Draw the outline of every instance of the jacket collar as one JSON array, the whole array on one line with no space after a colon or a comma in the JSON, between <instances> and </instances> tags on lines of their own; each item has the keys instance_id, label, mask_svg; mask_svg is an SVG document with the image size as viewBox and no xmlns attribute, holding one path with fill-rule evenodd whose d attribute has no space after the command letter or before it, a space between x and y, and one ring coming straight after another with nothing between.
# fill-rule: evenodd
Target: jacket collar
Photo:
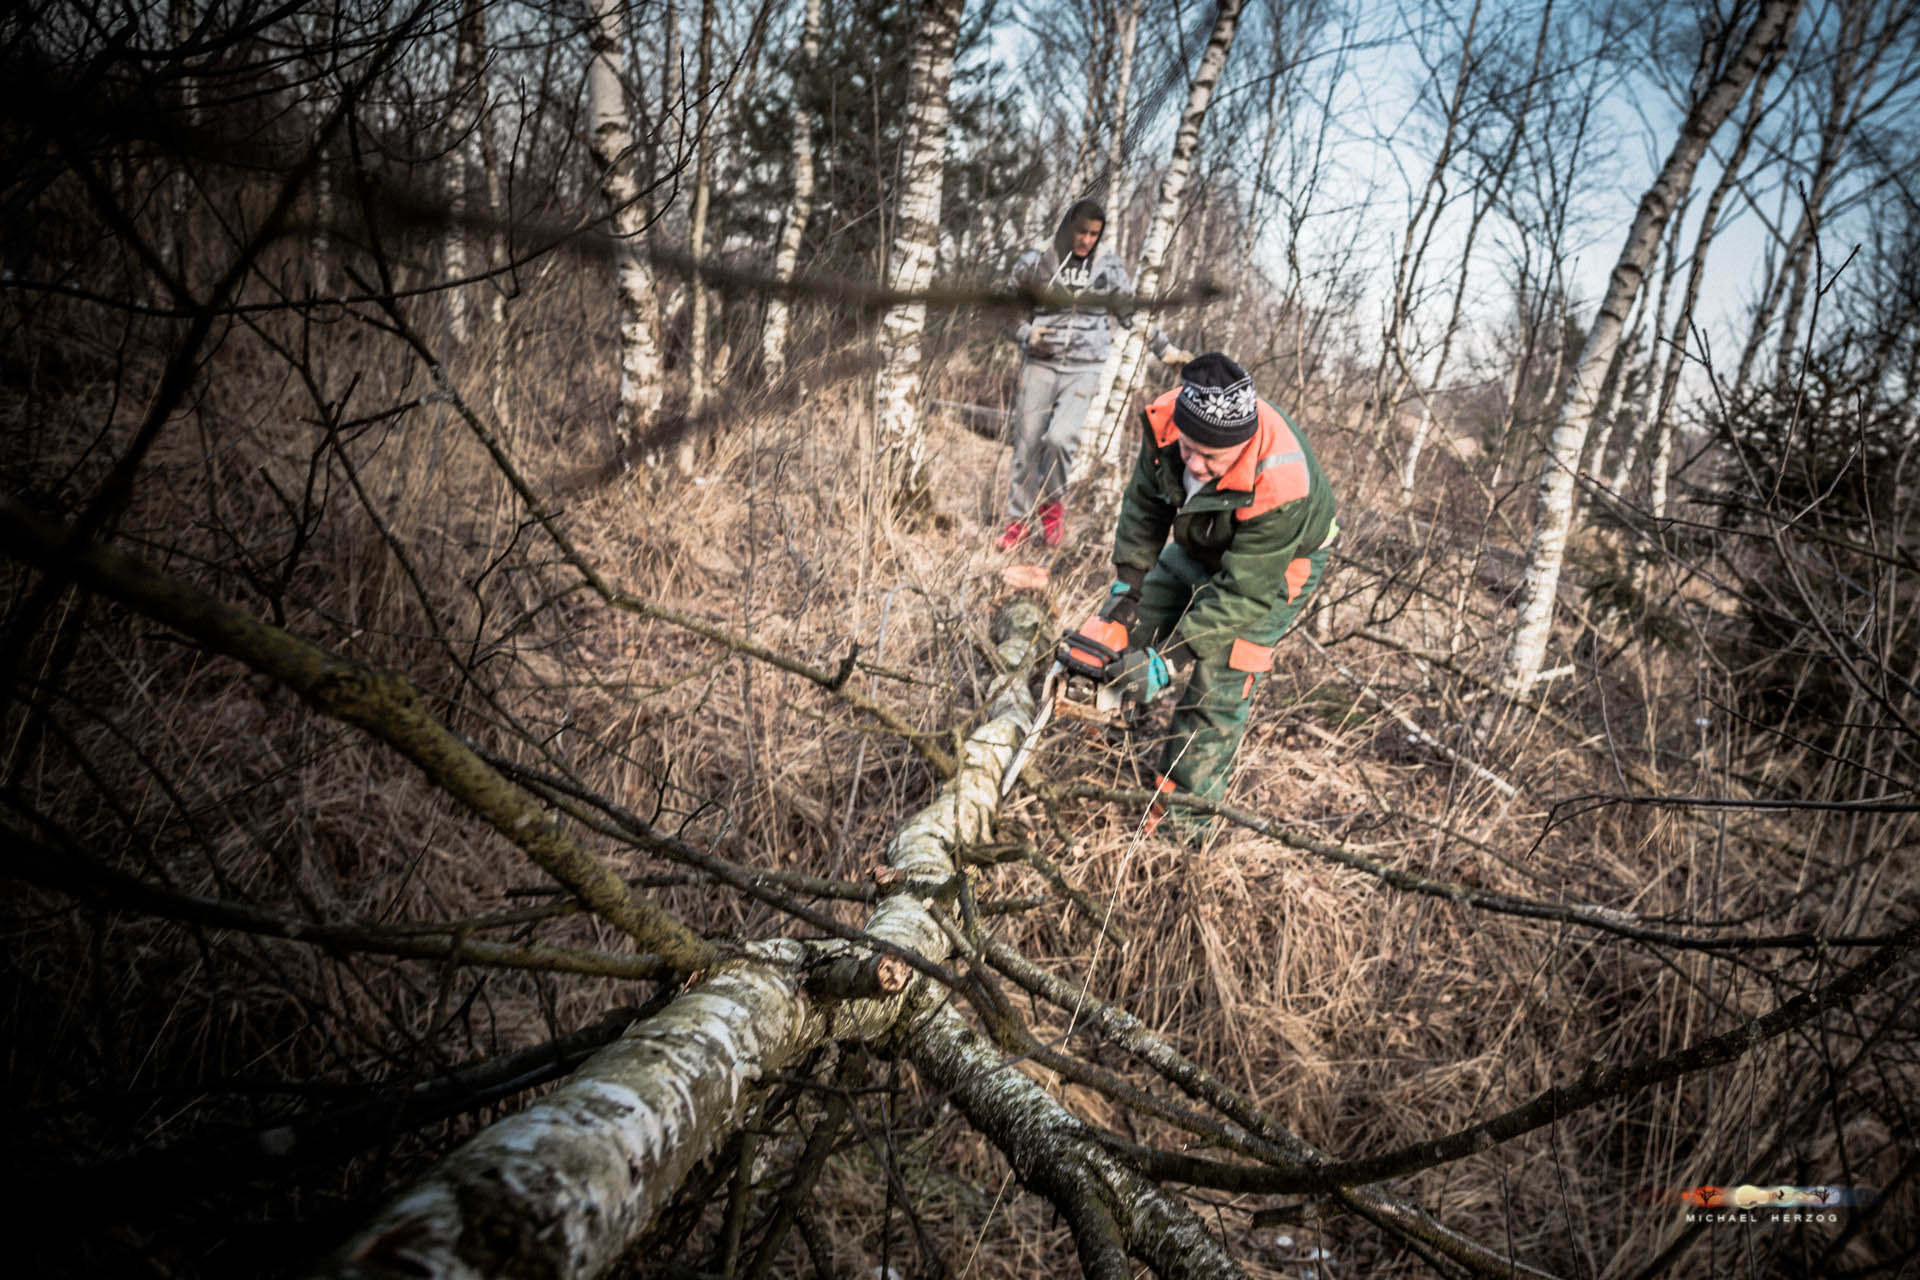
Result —
<instances>
[{"instance_id":1,"label":"jacket collar","mask_svg":"<svg viewBox=\"0 0 1920 1280\"><path fill-rule=\"evenodd\" d=\"M1262 399L1258 401L1255 433L1247 442L1231 467L1213 483L1217 490L1250 492L1254 490L1260 462L1274 451L1280 423L1278 411ZM1145 412L1157 446L1163 449L1176 445L1179 433L1173 421L1173 406L1179 392L1176 388L1151 401Z\"/></svg>"}]
</instances>

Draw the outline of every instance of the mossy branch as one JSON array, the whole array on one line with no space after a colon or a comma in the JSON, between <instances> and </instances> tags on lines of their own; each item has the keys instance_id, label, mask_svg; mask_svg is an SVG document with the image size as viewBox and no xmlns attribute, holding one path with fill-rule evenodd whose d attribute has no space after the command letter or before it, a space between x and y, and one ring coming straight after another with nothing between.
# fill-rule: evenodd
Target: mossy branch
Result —
<instances>
[{"instance_id":1,"label":"mossy branch","mask_svg":"<svg viewBox=\"0 0 1920 1280\"><path fill-rule=\"evenodd\" d=\"M473 937L473 930L495 924L490 920L395 925L314 921L254 905L164 888L74 852L49 850L17 831L10 831L15 855L0 867L20 880L75 897L89 905L210 928L289 940L334 951L410 958L481 967L561 972L638 981L656 980L673 974L674 967L655 955L622 955L537 942L503 943Z\"/></svg>"},{"instance_id":2,"label":"mossy branch","mask_svg":"<svg viewBox=\"0 0 1920 1280\"><path fill-rule=\"evenodd\" d=\"M611 868L577 845L550 819L535 798L499 774L425 709L420 691L401 675L367 666L257 618L114 547L90 541L75 542L65 528L33 514L11 496L0 496L0 547L51 576L71 579L150 619L190 637L212 653L235 659L288 687L321 714L354 725L406 757L434 783L515 845L597 914L676 967L689 972L708 967L716 957L712 947L656 905L634 894Z\"/></svg>"}]
</instances>

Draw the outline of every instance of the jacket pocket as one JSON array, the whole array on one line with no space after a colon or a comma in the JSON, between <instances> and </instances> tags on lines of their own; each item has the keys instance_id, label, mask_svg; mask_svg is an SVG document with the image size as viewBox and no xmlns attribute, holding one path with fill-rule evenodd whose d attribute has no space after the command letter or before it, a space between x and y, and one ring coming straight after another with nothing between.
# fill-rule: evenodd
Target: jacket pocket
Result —
<instances>
[{"instance_id":1,"label":"jacket pocket","mask_svg":"<svg viewBox=\"0 0 1920 1280\"><path fill-rule=\"evenodd\" d=\"M1273 646L1260 646L1242 638L1235 638L1230 649L1228 664L1232 670L1253 673L1264 673L1272 670L1274 651Z\"/></svg>"},{"instance_id":2,"label":"jacket pocket","mask_svg":"<svg viewBox=\"0 0 1920 1280\"><path fill-rule=\"evenodd\" d=\"M1285 572L1287 598L1289 602L1296 601L1312 576L1314 565L1309 557L1298 557L1289 563Z\"/></svg>"},{"instance_id":3,"label":"jacket pocket","mask_svg":"<svg viewBox=\"0 0 1920 1280\"><path fill-rule=\"evenodd\" d=\"M1273 646L1260 646L1242 638L1235 638L1228 655L1228 665L1230 669L1246 673L1241 695L1243 701L1251 696L1254 686L1256 674L1270 672L1273 666L1274 650Z\"/></svg>"}]
</instances>

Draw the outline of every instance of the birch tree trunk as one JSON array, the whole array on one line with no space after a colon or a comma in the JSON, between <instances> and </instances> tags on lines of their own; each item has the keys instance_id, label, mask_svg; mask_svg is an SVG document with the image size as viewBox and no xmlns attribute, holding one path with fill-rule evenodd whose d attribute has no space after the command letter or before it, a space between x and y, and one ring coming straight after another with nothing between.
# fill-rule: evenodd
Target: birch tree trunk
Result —
<instances>
[{"instance_id":1,"label":"birch tree trunk","mask_svg":"<svg viewBox=\"0 0 1920 1280\"><path fill-rule=\"evenodd\" d=\"M694 108L688 99L684 74L684 51L677 0L666 0L658 18L663 64L659 80L660 113L652 141L654 162L646 176L650 186L666 195L652 201L661 214L649 232L649 247L658 250L669 248L667 211L673 208L680 195L683 181L690 169L689 124ZM659 330L664 345L671 343L683 302L684 278L677 272L655 273L655 314L662 318Z\"/></svg>"},{"instance_id":2,"label":"birch tree trunk","mask_svg":"<svg viewBox=\"0 0 1920 1280\"><path fill-rule=\"evenodd\" d=\"M171 218L173 267L185 279L188 264L187 256L193 237L191 226L192 175L181 165L171 176L167 184ZM177 49L191 46L196 21L195 7L191 0L168 0L168 33ZM199 79L187 70L187 63L183 60L177 88L180 127L190 129L197 125L199 117Z\"/></svg>"},{"instance_id":3,"label":"birch tree trunk","mask_svg":"<svg viewBox=\"0 0 1920 1280\"><path fill-rule=\"evenodd\" d=\"M1712 242L1717 232L1721 209L1736 183L1760 123L1767 112L1766 86L1781 60L1784 46L1776 46L1758 73L1748 111L1735 146L1705 206L1692 251L1685 288L1672 330L1653 411L1654 455L1650 463L1648 510L1654 521L1664 520L1668 496L1668 472L1671 465L1673 438L1671 411L1688 348L1694 315Z\"/></svg>"},{"instance_id":4,"label":"birch tree trunk","mask_svg":"<svg viewBox=\"0 0 1920 1280\"><path fill-rule=\"evenodd\" d=\"M694 1167L750 1118L762 1081L809 1051L835 1040L875 1040L895 1030L916 983L883 997L831 1000L809 994L807 974L834 957L856 954L845 941L748 943L743 954L696 982L658 1015L631 1028L546 1097L477 1135L375 1215L336 1255L322 1274L359 1280L514 1275L593 1278L612 1268ZM1037 604L1018 603L999 656L1010 671L991 691L987 720L964 744L961 766L929 805L907 818L886 850L908 886L881 901L868 922L867 934L939 964L950 952L949 934L929 911L923 887L953 876L952 846L988 839L1004 773L1035 714L1026 679L1027 652L1048 619Z\"/></svg>"},{"instance_id":5,"label":"birch tree trunk","mask_svg":"<svg viewBox=\"0 0 1920 1280\"><path fill-rule=\"evenodd\" d=\"M481 80L483 21L477 0L464 0L456 37L456 49L449 95L446 201L449 218L442 248L447 279L448 331L452 343L464 346L470 334L468 289L460 282L471 274L467 225L472 168L470 159L481 114L482 89Z\"/></svg>"},{"instance_id":6,"label":"birch tree trunk","mask_svg":"<svg viewBox=\"0 0 1920 1280\"><path fill-rule=\"evenodd\" d=\"M1679 262L1681 233L1689 201L1684 199L1671 223L1663 254L1660 280L1655 296L1657 301L1650 331L1647 369L1634 404L1634 426L1606 483L1615 496L1624 497L1626 485L1652 425L1655 393L1660 381L1658 371L1663 363L1659 357L1660 344L1666 332L1666 315ZM1597 477L1604 459L1597 449L1592 470ZM1756 80L1755 95L1762 91L1763 81Z\"/></svg>"},{"instance_id":7,"label":"birch tree trunk","mask_svg":"<svg viewBox=\"0 0 1920 1280\"><path fill-rule=\"evenodd\" d=\"M309 286L314 296L325 296L331 283L332 226L336 202L333 171L325 152L325 143L319 163L313 174L314 232L310 243ZM311 128L326 116L335 87L332 78L326 74L326 59L318 52L330 46L333 29L333 3L317 6L313 16L310 46L314 51L311 68L313 82L306 96Z\"/></svg>"},{"instance_id":8,"label":"birch tree trunk","mask_svg":"<svg viewBox=\"0 0 1920 1280\"><path fill-rule=\"evenodd\" d=\"M889 288L904 292L921 292L931 283L937 254L949 109L948 96L964 0L926 0L913 48L908 81L908 119L903 148L899 202L889 260ZM913 301L894 305L885 314L880 325L880 362L874 393L877 445L895 498L909 498L924 489L925 432L919 413L922 347L926 316L925 302Z\"/></svg>"},{"instance_id":9,"label":"birch tree trunk","mask_svg":"<svg viewBox=\"0 0 1920 1280\"><path fill-rule=\"evenodd\" d=\"M1138 295L1150 296L1159 290L1161 272L1188 181L1203 122L1236 35L1243 0L1220 0L1213 27L1194 77L1159 192L1157 204L1144 239L1135 285ZM1142 307L1103 374L1090 419L1105 431L1098 449L1083 449L1075 462L1073 480L1083 480L1096 464L1109 470L1119 468L1132 435L1126 428L1124 412L1140 373L1147 337L1157 320L1151 309Z\"/></svg>"},{"instance_id":10,"label":"birch tree trunk","mask_svg":"<svg viewBox=\"0 0 1920 1280\"><path fill-rule=\"evenodd\" d=\"M1764 0L1737 51L1716 74L1705 53L1690 107L1674 145L1655 180L1643 196L1612 271L1603 299L1562 398L1540 479L1536 504L1536 524L1519 601L1517 624L1505 663L1509 683L1520 692L1530 686L1543 665L1573 512L1576 476L1599 395L1626 318L1648 267L1661 242L1668 217L1687 190L1709 140L1732 111L1775 43L1784 38L1801 9L1802 0Z\"/></svg>"},{"instance_id":11,"label":"birch tree trunk","mask_svg":"<svg viewBox=\"0 0 1920 1280\"><path fill-rule=\"evenodd\" d=\"M784 285L792 280L812 207L815 183L813 141L815 122L801 87L814 68L819 53L822 0L807 0L800 56L793 71L794 91L789 121L792 135L793 188L773 266L774 280ZM767 381L776 381L786 374L790 305L786 298L775 293L768 301L762 333L762 365Z\"/></svg>"},{"instance_id":12,"label":"birch tree trunk","mask_svg":"<svg viewBox=\"0 0 1920 1280\"><path fill-rule=\"evenodd\" d=\"M1064 193L1064 200L1068 203L1090 195L1096 176L1096 160L1100 152L1097 136L1100 121L1098 105L1104 90L1104 63L1108 32L1100 31L1097 38L1088 39L1086 54L1086 94L1073 162Z\"/></svg>"},{"instance_id":13,"label":"birch tree trunk","mask_svg":"<svg viewBox=\"0 0 1920 1280\"><path fill-rule=\"evenodd\" d=\"M1582 469L1588 476L1597 476L1601 473L1618 419L1618 407L1631 371L1631 363L1645 332L1647 299L1652 290L1643 288L1635 301L1631 319L1623 331L1625 340L1616 344L1614 354L1594 404L1586 461ZM1688 197L1682 196L1678 207L1684 209ZM1660 249L1656 245L1656 260Z\"/></svg>"},{"instance_id":14,"label":"birch tree trunk","mask_svg":"<svg viewBox=\"0 0 1920 1280\"><path fill-rule=\"evenodd\" d=\"M711 296L701 276L705 256L711 193L712 130L713 112L709 103L712 84L712 44L715 0L702 0L697 57L695 99L692 108L696 113L695 168L693 199L688 231L690 326L688 349L689 417L702 413L711 394L708 342ZM680 473L689 475L696 469L694 436L690 434L683 438L676 452Z\"/></svg>"},{"instance_id":15,"label":"birch tree trunk","mask_svg":"<svg viewBox=\"0 0 1920 1280\"><path fill-rule=\"evenodd\" d=\"M1864 121L1886 103L1885 87L1877 81L1880 64L1889 47L1901 41L1916 19L1911 5L1893 3L1882 13L1882 0L1852 0L1842 5L1837 46L1824 71L1831 94L1821 123L1820 144L1811 181L1807 185L1797 249L1787 263L1788 288L1776 368L1784 374L1791 370L1802 338L1801 321L1813 282L1815 244L1827 214L1827 203L1847 152L1859 138Z\"/></svg>"},{"instance_id":16,"label":"birch tree trunk","mask_svg":"<svg viewBox=\"0 0 1920 1280\"><path fill-rule=\"evenodd\" d=\"M661 393L657 303L644 239L648 220L642 204L635 166L635 150L623 74L627 40L625 10L620 0L607 0L595 14L591 31L588 82L590 151L600 171L601 189L608 206L616 276L620 369L616 431L624 448L632 446L649 419L659 410Z\"/></svg>"},{"instance_id":17,"label":"birch tree trunk","mask_svg":"<svg viewBox=\"0 0 1920 1280\"><path fill-rule=\"evenodd\" d=\"M1524 88L1505 143L1487 176L1473 184L1472 211L1455 272L1456 280L1450 309L1432 372L1421 391L1421 410L1399 476L1403 504L1411 500L1420 461L1433 424L1433 400L1441 389L1453 346L1464 316L1464 300L1470 263L1484 220L1501 201L1519 154L1548 46L1554 5L1550 2L1542 7L1533 54ZM1463 40L1461 72L1450 108L1444 153L1451 153L1472 65L1478 61L1471 44L1479 10L1477 4ZM1405 305L1396 297L1395 307L1400 313L1400 327L1391 328L1388 340L1401 344L1406 312L1411 310L1414 283L1408 280ZM1444 197L1430 210L1428 236L1445 207ZM1444 172L1443 162L1437 162L1428 187L1429 195ZM1404 373L1412 375L1403 349L1400 356ZM1419 219L1409 221L1409 239Z\"/></svg>"},{"instance_id":18,"label":"birch tree trunk","mask_svg":"<svg viewBox=\"0 0 1920 1280\"><path fill-rule=\"evenodd\" d=\"M480 114L478 134L488 208L487 264L490 270L506 265L509 249L506 231L509 218L501 160L495 134L496 123L493 104L483 65L480 84ZM506 313L508 278L492 277L486 289L488 337L491 345L492 363L489 385L489 406L503 438L511 448L515 435L509 414L507 394L512 348ZM477 42L483 51L487 48L483 0L468 0Z\"/></svg>"},{"instance_id":19,"label":"birch tree trunk","mask_svg":"<svg viewBox=\"0 0 1920 1280\"><path fill-rule=\"evenodd\" d=\"M1245 1274L1186 1206L1109 1151L1087 1133L1087 1126L1037 1084L1017 1070L947 1002L928 1007L932 990L924 987L915 999L924 1009L903 1038L904 1053L927 1082L947 1095L977 1129L996 1142L1024 1187L1056 1205L1073 1235L1084 1275L1099 1280L1128 1280L1134 1273L1128 1257L1141 1258L1160 1277L1239 1277Z\"/></svg>"},{"instance_id":20,"label":"birch tree trunk","mask_svg":"<svg viewBox=\"0 0 1920 1280\"><path fill-rule=\"evenodd\" d=\"M1781 313L1775 376L1789 376L1802 335L1802 319L1813 284L1814 255L1835 183L1864 128L1872 118L1910 111L1911 99L1897 89L1911 82L1910 68L1900 67L1890 84L1880 76L1881 62L1891 48L1903 46L1915 21L1920 19L1911 5L1877 0L1846 0L1837 7L1839 18L1830 49L1810 51L1819 71L1801 79L1822 88L1827 96L1819 117L1818 143L1809 176L1783 183L1783 203L1792 193L1800 196L1800 213L1785 243L1781 268L1762 291L1734 379L1736 393L1746 386L1776 310Z\"/></svg>"},{"instance_id":21,"label":"birch tree trunk","mask_svg":"<svg viewBox=\"0 0 1920 1280\"><path fill-rule=\"evenodd\" d=\"M1468 274L1467 265L1472 257L1480 229L1504 179L1504 172L1496 177L1489 190L1476 193L1474 206L1456 270L1456 283L1439 350L1435 357L1431 374L1418 389L1421 399L1421 416L1414 430L1398 477L1403 503L1411 500L1416 481L1418 465L1433 424L1433 402L1443 385L1453 346L1464 316L1464 299ZM1401 358L1405 369L1406 359L1403 351Z\"/></svg>"},{"instance_id":22,"label":"birch tree trunk","mask_svg":"<svg viewBox=\"0 0 1920 1280\"><path fill-rule=\"evenodd\" d=\"M1118 33L1118 58L1109 113L1108 153L1106 161L1106 186L1103 204L1107 217L1105 232L1114 253L1124 255L1124 177L1126 162L1127 119L1140 23L1144 0L1130 0L1120 15Z\"/></svg>"}]
</instances>

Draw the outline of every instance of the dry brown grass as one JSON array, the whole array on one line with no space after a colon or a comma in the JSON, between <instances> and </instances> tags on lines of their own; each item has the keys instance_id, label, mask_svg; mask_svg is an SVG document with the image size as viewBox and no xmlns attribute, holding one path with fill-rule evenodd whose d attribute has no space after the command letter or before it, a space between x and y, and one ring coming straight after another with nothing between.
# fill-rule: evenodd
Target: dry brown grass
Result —
<instances>
[{"instance_id":1,"label":"dry brown grass","mask_svg":"<svg viewBox=\"0 0 1920 1280\"><path fill-rule=\"evenodd\" d=\"M194 427L167 435L125 524L176 571L349 655L407 672L457 730L493 749L558 768L669 829L736 861L858 880L930 780L916 756L804 681L559 589L571 579L452 412L430 403L352 435L315 461L319 407L242 335ZM1832 964L1769 955L1753 968L1419 898L1251 833L1227 829L1200 851L1138 836L1136 814L1094 804L1048 813L1023 794L1005 815L1110 911L1128 941L1109 944L1064 903L1003 922L1002 936L1143 1021L1313 1143L1352 1156L1449 1131L1576 1077L1592 1058L1620 1064L1669 1052L1761 1011ZM1531 898L1598 904L1684 920L1768 916L1764 928L1881 929L1912 876L1878 852L1910 842L1895 819L1867 831L1791 815L1725 820L1616 807L1546 826L1554 798L1618 786L1614 756L1519 713L1488 724L1473 686L1350 635L1367 625L1473 664L1497 653L1502 603L1456 559L1354 539L1313 627L1368 687L1521 789L1512 800L1417 744L1295 639L1263 699L1232 790L1233 802L1406 869ZM515 457L542 492L565 492L564 524L585 555L616 583L825 668L861 645L860 686L928 732L965 717L983 685L979 653L1005 559L988 548L1006 461L994 443L935 419L930 509L903 516L875 499L858 382L827 382L795 405L722 414L694 477L647 472L583 482L612 446L570 334L532 335L507 364ZM9 917L10 1077L33 1149L86 1168L205 1138L209 1124L260 1130L357 1087L543 1041L643 995L625 984L354 958L171 925L33 893ZM184 892L233 897L329 920L439 921L496 909L537 876L506 844L430 792L409 768L256 678L96 605L60 689L48 747L18 766L21 792L96 857ZM1702 1180L1734 1179L1807 1099L1833 1044L1792 1037L1726 1069L1614 1103L1400 1186L1457 1230L1564 1273L1625 1276L1682 1230L1677 1205L1648 1198ZM955 1276L1069 1274L1072 1248L1047 1209L1008 1184L1000 1156L908 1080L885 1102L899 1169ZM147 1217L129 1218L116 1248L181 1272L252 1267L263 1230L309 1223L296 1248L319 1247L376 1192L487 1112L384 1142L373 1159L171 1190L189 1224L233 1185L247 1189L223 1253L197 1254ZM1636 649L1628 663L1583 672L1556 694L1564 710L1681 790L1733 785L1734 730L1688 726L1692 661ZM1889 1099L1915 1096L1912 1062L1892 1056L1847 1084L1844 1122L1797 1132L1761 1181L1840 1181L1842 1136L1861 1184L1892 1177ZM1246 1214L1265 1200L1207 1194L1194 1200L1255 1275L1304 1275L1309 1248L1332 1251L1321 1275L1420 1267L1390 1239L1349 1217L1256 1233ZM883 1242L880 1157L854 1134L814 1199L822 1239L853 1273L914 1256L897 1214ZM1046 738L1038 765L1052 777L1133 786L1153 744L1096 742L1060 729ZM1085 514L1051 564L1055 613L1070 622L1104 589L1108 530ZM706 933L754 935L796 927L769 907L690 884L659 890L661 903ZM348 420L413 398L418 371L372 343L354 351ZM1077 1085L1058 1086L1076 1113L1148 1142L1183 1140ZM1377 498L1352 441L1331 430L1315 442L1355 507ZM299 562L274 600L294 501L319 476ZM1008 866L982 874L985 899L1045 892L1032 870ZM619 949L605 928L578 918L543 926L541 937ZM976 397L992 371L952 368L954 398ZM1067 1014L1033 1008L1042 1040L1071 1034ZM660 871L630 850L599 843L622 871ZM456 370L478 392L491 362L476 350ZM79 422L99 392L83 383L63 407ZM716 1226L713 1207L684 1219L695 1242ZM45 442L45 457L79 457L79 436ZM1877 876L1843 902L1826 879ZM1465 511L1474 487L1449 472Z\"/></svg>"}]
</instances>

